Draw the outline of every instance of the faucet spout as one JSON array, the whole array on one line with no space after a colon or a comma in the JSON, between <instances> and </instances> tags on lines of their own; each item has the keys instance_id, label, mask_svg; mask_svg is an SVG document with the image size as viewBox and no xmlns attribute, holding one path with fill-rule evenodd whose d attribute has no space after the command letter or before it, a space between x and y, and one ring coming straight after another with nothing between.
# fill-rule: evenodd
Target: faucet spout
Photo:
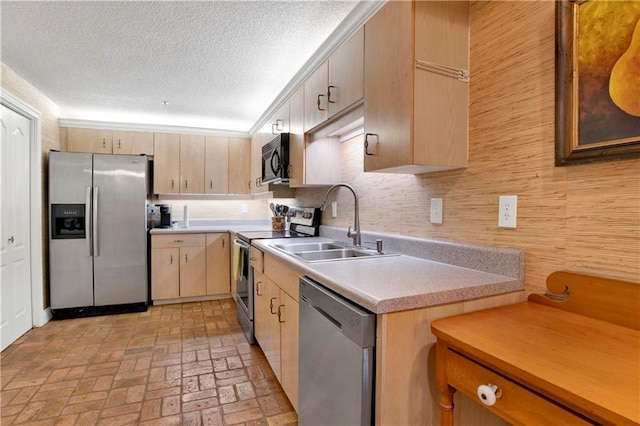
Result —
<instances>
[{"instance_id":1,"label":"faucet spout","mask_svg":"<svg viewBox=\"0 0 640 426\"><path fill-rule=\"evenodd\" d=\"M353 239L353 244L358 247L361 246L361 234L359 220L359 203L358 196L354 188L347 184L343 183L339 183L334 185L330 187L326 194L325 198L320 208L323 212L326 208L327 204L330 195L335 189L340 187L344 187L350 190L354 197L354 221L353 230L350 226L347 235L348 237Z\"/></svg>"}]
</instances>

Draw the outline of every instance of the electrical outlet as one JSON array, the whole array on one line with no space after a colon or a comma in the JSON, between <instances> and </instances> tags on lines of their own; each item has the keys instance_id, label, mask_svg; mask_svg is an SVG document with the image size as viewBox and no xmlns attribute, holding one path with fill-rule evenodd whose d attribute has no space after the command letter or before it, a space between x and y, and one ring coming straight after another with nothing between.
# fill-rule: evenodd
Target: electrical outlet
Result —
<instances>
[{"instance_id":1,"label":"electrical outlet","mask_svg":"<svg viewBox=\"0 0 640 426\"><path fill-rule=\"evenodd\" d=\"M499 196L499 215L498 226L501 228L516 228L517 210L517 198L516 194L511 196Z\"/></svg>"},{"instance_id":2,"label":"electrical outlet","mask_svg":"<svg viewBox=\"0 0 640 426\"><path fill-rule=\"evenodd\" d=\"M443 198L431 198L430 211L430 222L433 224L442 224L443 218Z\"/></svg>"},{"instance_id":3,"label":"electrical outlet","mask_svg":"<svg viewBox=\"0 0 640 426\"><path fill-rule=\"evenodd\" d=\"M337 218L338 213L337 212L337 202L332 202L331 206L332 208L332 218Z\"/></svg>"},{"instance_id":4,"label":"electrical outlet","mask_svg":"<svg viewBox=\"0 0 640 426\"><path fill-rule=\"evenodd\" d=\"M242 203L241 208L241 212L244 214L248 213L248 205L246 203Z\"/></svg>"}]
</instances>

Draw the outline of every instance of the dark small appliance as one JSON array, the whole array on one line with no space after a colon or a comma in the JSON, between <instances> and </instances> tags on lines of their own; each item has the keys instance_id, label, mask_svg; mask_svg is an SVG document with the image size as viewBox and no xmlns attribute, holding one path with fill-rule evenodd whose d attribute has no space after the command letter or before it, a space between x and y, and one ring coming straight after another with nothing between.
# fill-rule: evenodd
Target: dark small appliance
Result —
<instances>
[{"instance_id":1,"label":"dark small appliance","mask_svg":"<svg viewBox=\"0 0 640 426\"><path fill-rule=\"evenodd\" d=\"M159 209L160 215L160 223L159 228L170 228L171 226L171 205L167 204L158 204L155 206Z\"/></svg>"}]
</instances>

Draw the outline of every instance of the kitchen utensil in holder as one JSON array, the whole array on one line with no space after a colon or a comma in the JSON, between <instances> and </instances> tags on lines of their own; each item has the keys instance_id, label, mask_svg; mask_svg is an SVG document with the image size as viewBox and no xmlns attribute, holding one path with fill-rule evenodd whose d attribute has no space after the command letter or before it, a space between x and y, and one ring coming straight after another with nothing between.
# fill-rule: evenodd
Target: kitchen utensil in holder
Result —
<instances>
[{"instance_id":1,"label":"kitchen utensil in holder","mask_svg":"<svg viewBox=\"0 0 640 426\"><path fill-rule=\"evenodd\" d=\"M271 218L272 224L272 229L275 230L284 230L285 228L285 217L283 216L276 216Z\"/></svg>"}]
</instances>

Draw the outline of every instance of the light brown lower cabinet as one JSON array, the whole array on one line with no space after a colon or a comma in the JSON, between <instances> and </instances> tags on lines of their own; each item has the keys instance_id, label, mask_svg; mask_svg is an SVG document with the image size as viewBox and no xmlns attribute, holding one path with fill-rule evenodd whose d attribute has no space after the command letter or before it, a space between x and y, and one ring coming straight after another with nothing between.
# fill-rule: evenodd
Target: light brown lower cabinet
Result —
<instances>
[{"instance_id":1,"label":"light brown lower cabinet","mask_svg":"<svg viewBox=\"0 0 640 426\"><path fill-rule=\"evenodd\" d=\"M255 336L277 378L290 401L296 411L298 407L298 326L299 322L298 279L300 273L294 269L287 266L270 255L264 254L264 273L254 270L254 314Z\"/></svg>"},{"instance_id":2,"label":"light brown lower cabinet","mask_svg":"<svg viewBox=\"0 0 640 426\"><path fill-rule=\"evenodd\" d=\"M177 234L152 234L151 261L151 300L177 299L187 297L197 297L230 293L229 282L230 266L228 245L229 233L197 234L193 233Z\"/></svg>"}]
</instances>

